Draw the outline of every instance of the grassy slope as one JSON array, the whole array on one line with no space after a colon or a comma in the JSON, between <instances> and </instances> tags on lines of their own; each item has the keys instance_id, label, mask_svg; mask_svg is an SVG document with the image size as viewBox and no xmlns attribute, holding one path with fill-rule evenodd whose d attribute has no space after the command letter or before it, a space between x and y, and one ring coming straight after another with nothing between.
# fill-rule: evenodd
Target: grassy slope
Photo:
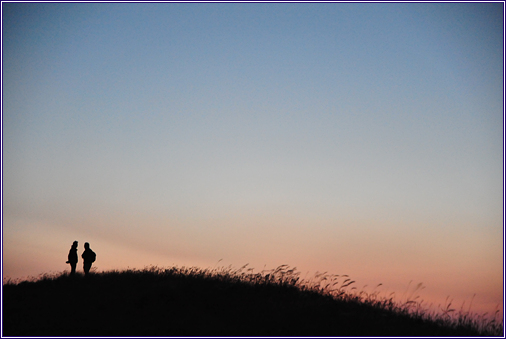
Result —
<instances>
[{"instance_id":1,"label":"grassy slope","mask_svg":"<svg viewBox=\"0 0 506 339\"><path fill-rule=\"evenodd\" d=\"M491 333L480 333L471 326L443 326L441 321L432 321L387 307L381 307L343 296L335 298L301 284L296 276L283 274L255 275L236 274L230 271L218 273L206 270L173 268L165 270L155 269L139 271L111 272L96 274L86 279L79 275L73 278L64 275L42 278L37 281L3 285L3 336L10 336L477 336Z\"/></svg>"}]
</instances>

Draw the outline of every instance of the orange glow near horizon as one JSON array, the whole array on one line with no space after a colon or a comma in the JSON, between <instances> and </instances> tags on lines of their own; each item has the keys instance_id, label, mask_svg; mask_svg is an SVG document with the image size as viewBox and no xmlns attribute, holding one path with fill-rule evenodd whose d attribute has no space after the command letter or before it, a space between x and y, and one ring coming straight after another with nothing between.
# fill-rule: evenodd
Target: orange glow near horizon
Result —
<instances>
[{"instance_id":1,"label":"orange glow near horizon","mask_svg":"<svg viewBox=\"0 0 506 339\"><path fill-rule=\"evenodd\" d=\"M76 233L64 228L55 227L56 232L52 234L40 234L22 231L24 227L18 224L15 232L4 232L4 277L18 278L39 274L64 271L70 268L64 263L72 241L79 240L79 254L83 249L84 242L89 242L98 259L94 265L98 271L119 270L130 268L185 266L208 268L232 265L236 269L246 264L256 272L286 264L297 269L303 277L311 278L317 271L349 276L357 282L353 285L359 290L369 291L380 283L383 293L395 292L396 298L402 298L408 287L422 283L425 289L418 291L426 306L444 304L447 297L454 300L453 306L458 307L473 300L472 311L479 313L493 313L497 307L503 313L501 288L502 284L502 262L491 254L501 252L501 243L492 251L481 247L491 242L486 238L481 246L474 233L462 234L462 243L474 242L474 248L463 252L448 243L443 234L437 239L431 239L430 232L421 228L410 236L416 238L416 242L409 242L397 227L365 228L365 224L355 222L348 230L331 226L339 222L319 220L313 222L273 216L220 219L208 222L200 234L195 232L200 221L187 222L177 221L177 229L170 227L171 220L151 217L149 226L144 226L145 216L125 213L116 220L97 215L82 222L87 225L96 225L90 229L80 228L82 233ZM106 231L101 223L108 224L113 229L122 229L121 234ZM141 225L143 231L131 237L129 231ZM32 226L25 229L46 229L44 225ZM79 263L78 271L83 270Z\"/></svg>"}]
</instances>

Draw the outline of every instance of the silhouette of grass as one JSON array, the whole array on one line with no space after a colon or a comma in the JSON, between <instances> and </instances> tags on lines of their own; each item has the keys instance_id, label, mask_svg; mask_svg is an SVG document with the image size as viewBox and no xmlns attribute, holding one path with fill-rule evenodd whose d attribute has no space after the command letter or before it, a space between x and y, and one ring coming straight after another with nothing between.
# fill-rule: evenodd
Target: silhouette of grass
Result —
<instances>
[{"instance_id":1,"label":"silhouette of grass","mask_svg":"<svg viewBox=\"0 0 506 339\"><path fill-rule=\"evenodd\" d=\"M3 336L10 336L503 336L503 323L497 319L497 312L493 318L473 314L468 310L455 311L448 300L441 312L429 311L416 294L424 287L419 283L411 292L407 291L400 302L395 302L395 295L381 296L377 285L373 292L358 291L349 276L317 273L309 279L301 279L299 271L286 265L256 273L245 264L237 270L230 266L210 269L191 267L176 267L162 268L151 266L140 270L134 269L96 273L87 278L79 274L73 277L65 273L48 274L26 281L5 281L3 288Z\"/></svg>"}]
</instances>

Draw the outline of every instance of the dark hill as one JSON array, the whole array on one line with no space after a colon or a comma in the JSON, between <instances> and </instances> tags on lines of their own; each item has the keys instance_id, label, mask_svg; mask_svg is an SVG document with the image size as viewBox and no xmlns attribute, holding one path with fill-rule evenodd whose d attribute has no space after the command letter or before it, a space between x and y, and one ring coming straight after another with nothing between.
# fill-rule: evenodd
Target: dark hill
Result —
<instances>
[{"instance_id":1,"label":"dark hill","mask_svg":"<svg viewBox=\"0 0 506 339\"><path fill-rule=\"evenodd\" d=\"M316 288L310 288L300 282L293 270L282 269L266 274L246 274L239 271L212 271L193 268L174 268L164 269L152 268L139 271L108 272L96 274L86 278L80 275L71 278L65 274L42 278L32 282L8 283L3 285L3 336L474 336L495 334L477 328L471 322L459 324L446 322L441 319L427 319L422 314L414 315L386 301L373 303L342 293L332 295ZM500 335L502 326L493 329Z\"/></svg>"}]
</instances>

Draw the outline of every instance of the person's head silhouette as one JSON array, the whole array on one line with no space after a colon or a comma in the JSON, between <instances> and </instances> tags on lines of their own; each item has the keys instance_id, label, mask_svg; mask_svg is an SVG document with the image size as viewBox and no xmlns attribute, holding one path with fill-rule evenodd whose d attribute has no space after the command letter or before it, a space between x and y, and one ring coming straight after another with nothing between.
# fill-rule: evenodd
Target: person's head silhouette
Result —
<instances>
[{"instance_id":1,"label":"person's head silhouette","mask_svg":"<svg viewBox=\"0 0 506 339\"><path fill-rule=\"evenodd\" d=\"M86 249L89 249L89 244L87 241L84 245L85 250Z\"/></svg>"},{"instance_id":2,"label":"person's head silhouette","mask_svg":"<svg viewBox=\"0 0 506 339\"><path fill-rule=\"evenodd\" d=\"M74 241L72 247L77 248L78 244L78 242L76 241Z\"/></svg>"}]
</instances>

